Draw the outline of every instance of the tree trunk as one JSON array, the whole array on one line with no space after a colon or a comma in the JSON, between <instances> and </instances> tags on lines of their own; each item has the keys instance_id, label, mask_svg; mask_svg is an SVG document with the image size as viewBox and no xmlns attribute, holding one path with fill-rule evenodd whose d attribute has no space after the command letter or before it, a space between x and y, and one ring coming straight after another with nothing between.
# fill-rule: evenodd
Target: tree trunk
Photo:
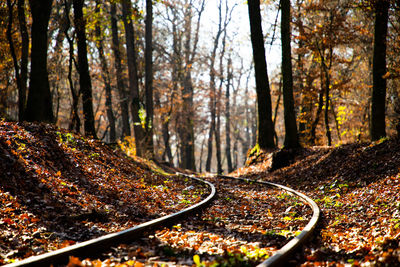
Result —
<instances>
[{"instance_id":1,"label":"tree trunk","mask_svg":"<svg viewBox=\"0 0 400 267\"><path fill-rule=\"evenodd\" d=\"M245 132L244 139L242 143L242 153L245 158L247 154L247 152L251 147L251 142L252 142L250 133L251 133L252 128L250 114L250 110L251 108L249 104L249 82L251 74L251 70L246 78L246 82L244 96L245 117Z\"/></svg>"},{"instance_id":2,"label":"tree trunk","mask_svg":"<svg viewBox=\"0 0 400 267\"><path fill-rule=\"evenodd\" d=\"M131 132L129 122L129 107L127 94L125 89L123 73L121 52L120 51L120 45L118 33L118 29L116 9L116 5L113 0L111 3L111 9L110 13L111 21L112 43L111 47L114 55L114 61L115 73L117 81L117 88L119 96L119 101L121 110L122 124L122 140L126 136L130 136Z\"/></svg>"},{"instance_id":3,"label":"tree trunk","mask_svg":"<svg viewBox=\"0 0 400 267\"><path fill-rule=\"evenodd\" d=\"M331 146L332 144L331 130L329 124L329 115L330 93L330 79L328 71L327 71L324 66L325 74L325 110L324 115L325 123L326 135L328 142L328 146Z\"/></svg>"},{"instance_id":4,"label":"tree trunk","mask_svg":"<svg viewBox=\"0 0 400 267\"><path fill-rule=\"evenodd\" d=\"M25 4L24 0L18 0L17 5L18 18L19 26L21 37L21 56L20 65L18 65L18 61L15 49L14 44L12 33L13 13L13 5L10 0L7 0L8 11L8 23L6 33L10 48L11 54L13 61L18 91L18 120L22 122L24 114L26 102L27 82L27 72L29 52L29 37L26 24L25 11Z\"/></svg>"},{"instance_id":5,"label":"tree trunk","mask_svg":"<svg viewBox=\"0 0 400 267\"><path fill-rule=\"evenodd\" d=\"M330 105L333 117L335 122L336 130L339 142L341 141L340 125L337 117L337 113L336 112L331 98L330 101Z\"/></svg>"},{"instance_id":6,"label":"tree trunk","mask_svg":"<svg viewBox=\"0 0 400 267\"><path fill-rule=\"evenodd\" d=\"M106 96L106 100L105 104L106 108L107 116L109 124L109 142L114 143L116 140L116 134L115 119L112 107L112 94L111 85L110 74L106 58L104 53L103 38L99 18L101 17L100 8L100 1L96 0L96 5L95 12L98 16L95 27L96 42L96 46L98 50L102 71L102 76L105 86Z\"/></svg>"},{"instance_id":7,"label":"tree trunk","mask_svg":"<svg viewBox=\"0 0 400 267\"><path fill-rule=\"evenodd\" d=\"M195 55L197 54L197 47L199 38L200 22L206 1L200 1L200 5L197 9L197 21L194 33L194 37L192 37L192 30L193 26L192 19L193 15L192 8L188 0L185 12L184 37L185 35L184 50L184 66L182 88L183 86L182 95L183 104L182 107L180 126L180 133L179 133L181 144L181 167L195 171L196 170L195 149L194 122L195 119L194 114L194 101L193 103L194 94L192 78L192 67ZM175 48L176 46L176 35L175 37ZM181 68L180 63L178 68ZM175 50L174 55L176 56Z\"/></svg>"},{"instance_id":8,"label":"tree trunk","mask_svg":"<svg viewBox=\"0 0 400 267\"><path fill-rule=\"evenodd\" d=\"M136 50L135 39L135 35L132 21L131 2L130 0L122 0L123 21L125 28L126 45L127 53L128 72L129 80L129 88L131 99L131 111L134 128L136 151L137 156L142 156L143 152L144 130L143 132L142 123L139 115L140 107L139 84L138 75Z\"/></svg>"},{"instance_id":9,"label":"tree trunk","mask_svg":"<svg viewBox=\"0 0 400 267\"><path fill-rule=\"evenodd\" d=\"M70 88L72 99L72 105L70 117L69 130L75 130L76 132L80 132L81 121L80 121L78 109L79 103L80 92L77 92L74 85L74 81L72 75L73 64L76 63L74 59L74 44L73 39L69 36L68 31L71 25L69 16L70 12L70 6L71 6L69 1L64 1L65 12L65 22L66 24L64 28L64 33L66 38L69 45L69 55L68 76L68 80Z\"/></svg>"},{"instance_id":10,"label":"tree trunk","mask_svg":"<svg viewBox=\"0 0 400 267\"><path fill-rule=\"evenodd\" d=\"M282 79L279 84L279 93L278 98L275 105L273 119L273 125L275 129L278 114L279 110L280 103L282 95ZM275 131L275 145L278 146L279 146L279 139Z\"/></svg>"},{"instance_id":11,"label":"tree trunk","mask_svg":"<svg viewBox=\"0 0 400 267\"><path fill-rule=\"evenodd\" d=\"M17 6L18 12L18 16L19 26L21 37L21 52L20 75L20 79L21 81L19 89L19 95L18 99L19 103L19 121L23 120L23 115L25 111L26 101L27 88L28 70L29 48L29 38L26 21L25 8L25 0L18 0Z\"/></svg>"},{"instance_id":12,"label":"tree trunk","mask_svg":"<svg viewBox=\"0 0 400 267\"><path fill-rule=\"evenodd\" d=\"M154 114L153 107L153 66L152 51L153 47L152 42L152 27L153 19L152 0L146 0L146 10L145 33L145 84L146 106L146 117L145 130L144 151L144 155L148 158L154 158L153 130L153 112Z\"/></svg>"},{"instance_id":13,"label":"tree trunk","mask_svg":"<svg viewBox=\"0 0 400 267\"><path fill-rule=\"evenodd\" d=\"M183 125L181 125L182 132L181 133L181 145L182 163L181 167L191 170L196 171L194 151L195 152L194 128L193 107L193 89L190 66L187 70L187 72L184 78L184 83L182 95L183 95L183 103L182 118Z\"/></svg>"},{"instance_id":14,"label":"tree trunk","mask_svg":"<svg viewBox=\"0 0 400 267\"><path fill-rule=\"evenodd\" d=\"M220 118L220 109L218 109L218 111L216 115L216 119L215 138L216 149L217 165L217 172L218 174L222 174L223 172L222 166L221 147L220 129L221 125Z\"/></svg>"},{"instance_id":15,"label":"tree trunk","mask_svg":"<svg viewBox=\"0 0 400 267\"><path fill-rule=\"evenodd\" d=\"M218 9L219 13L219 18L218 29L216 35L214 39L213 49L210 58L210 64L209 68L210 72L210 98L209 102L211 119L208 143L208 151L206 163L206 170L208 173L211 169L212 153L213 148L212 141L213 136L216 132L216 112L217 98L216 100L217 95L215 78L216 74L215 66L217 47L218 49L219 39L223 32L222 17L222 13L221 0L220 0ZM217 165L220 166L220 159Z\"/></svg>"},{"instance_id":16,"label":"tree trunk","mask_svg":"<svg viewBox=\"0 0 400 267\"><path fill-rule=\"evenodd\" d=\"M264 41L261 23L260 4L260 0L249 0L248 3L251 37L255 70L256 87L258 110L258 132L257 143L261 149L268 149L275 148L274 137L274 130L272 120L272 115L271 98L265 54Z\"/></svg>"},{"instance_id":17,"label":"tree trunk","mask_svg":"<svg viewBox=\"0 0 400 267\"><path fill-rule=\"evenodd\" d=\"M283 87L284 118L285 126L285 139L284 144L285 148L296 148L300 146L298 138L296 119L295 109L294 108L293 85L292 67L291 54L291 35L290 24L291 20L290 9L290 0L281 0L281 29L282 51L282 65Z\"/></svg>"},{"instance_id":18,"label":"tree trunk","mask_svg":"<svg viewBox=\"0 0 400 267\"><path fill-rule=\"evenodd\" d=\"M83 16L83 8L84 0L73 0L74 22L77 40L78 56L78 63L79 79L80 91L82 95L82 99L84 120L84 125L85 135L97 138L95 127L93 108L92 86L89 71L87 52L86 36L85 32L86 22Z\"/></svg>"},{"instance_id":19,"label":"tree trunk","mask_svg":"<svg viewBox=\"0 0 400 267\"><path fill-rule=\"evenodd\" d=\"M215 119L215 110L214 105L215 107L214 101L210 99L211 119L210 127L208 136L207 151L206 167L205 168L207 172L210 172L211 170L211 164L213 149L212 143L213 135L215 131L215 124L216 126Z\"/></svg>"},{"instance_id":20,"label":"tree trunk","mask_svg":"<svg viewBox=\"0 0 400 267\"><path fill-rule=\"evenodd\" d=\"M14 45L14 42L12 34L13 14L14 4L11 3L11 0L7 0L8 16L8 21L6 33L13 62L16 81L17 83L18 92L22 91L21 90L21 85L20 72L19 68L18 61ZM20 121L22 120L23 114L22 116L23 106L21 106L20 96L19 98L19 114L18 116Z\"/></svg>"},{"instance_id":21,"label":"tree trunk","mask_svg":"<svg viewBox=\"0 0 400 267\"><path fill-rule=\"evenodd\" d=\"M32 15L31 44L31 65L29 89L28 100L24 118L28 121L54 122L54 117L52 107L52 100L48 78L47 63L47 52L48 40L47 31L53 0L42 0L44 1L29 0L30 7Z\"/></svg>"},{"instance_id":22,"label":"tree trunk","mask_svg":"<svg viewBox=\"0 0 400 267\"><path fill-rule=\"evenodd\" d=\"M225 152L227 160L228 172L229 173L233 171L232 161L231 148L231 139L230 122L231 124L230 117L230 90L231 82L233 77L232 62L231 58L228 59L227 72L227 81L225 99L225 131L226 139Z\"/></svg>"},{"instance_id":23,"label":"tree trunk","mask_svg":"<svg viewBox=\"0 0 400 267\"><path fill-rule=\"evenodd\" d=\"M321 88L321 90L319 93L319 97L318 106L315 119L314 120L311 126L310 140L310 144L313 145L315 145L316 137L316 129L319 122L321 111L322 113L323 103L323 98L324 100L323 93L324 92ZM322 79L322 76L321 77Z\"/></svg>"},{"instance_id":24,"label":"tree trunk","mask_svg":"<svg viewBox=\"0 0 400 267\"><path fill-rule=\"evenodd\" d=\"M378 140L381 138L386 136L385 122L386 102L386 79L383 77L386 73L386 52L387 40L386 42L388 27L388 12L390 4L390 0L383 0L377 2L375 5L375 21L373 61L373 85L372 94L371 117L371 125L370 134L372 140Z\"/></svg>"}]
</instances>

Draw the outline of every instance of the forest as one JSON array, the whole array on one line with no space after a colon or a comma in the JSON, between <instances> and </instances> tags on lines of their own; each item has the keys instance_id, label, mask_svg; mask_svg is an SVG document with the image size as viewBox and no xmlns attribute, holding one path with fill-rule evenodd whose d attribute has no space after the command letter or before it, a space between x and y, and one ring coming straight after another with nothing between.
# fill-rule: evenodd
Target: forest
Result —
<instances>
[{"instance_id":1,"label":"forest","mask_svg":"<svg viewBox=\"0 0 400 267\"><path fill-rule=\"evenodd\" d=\"M110 0L1 0L0 5L0 265L73 266L272 266L272 260L294 266L400 266L400 107L400 0L247 0Z\"/></svg>"},{"instance_id":2,"label":"forest","mask_svg":"<svg viewBox=\"0 0 400 267\"><path fill-rule=\"evenodd\" d=\"M304 0L288 1L249 1L248 9L246 3L223 0L208 1L200 0L160 1L39 1L8 0L1 2L0 62L1 70L0 116L8 120L48 122L110 143L121 142L133 147L137 155L169 162L176 166L197 171L229 172L243 165L248 151L258 144L263 148L345 144L358 141L375 140L397 134L400 109L398 88L399 66L399 1L308 1ZM250 30L249 18L253 20L254 27Z\"/></svg>"}]
</instances>

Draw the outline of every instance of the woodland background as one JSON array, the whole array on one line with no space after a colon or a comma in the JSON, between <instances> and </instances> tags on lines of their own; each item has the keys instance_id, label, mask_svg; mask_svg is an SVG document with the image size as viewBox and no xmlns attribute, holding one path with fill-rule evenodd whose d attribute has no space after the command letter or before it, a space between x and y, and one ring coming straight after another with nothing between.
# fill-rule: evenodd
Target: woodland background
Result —
<instances>
[{"instance_id":1,"label":"woodland background","mask_svg":"<svg viewBox=\"0 0 400 267\"><path fill-rule=\"evenodd\" d=\"M200 171L231 171L243 165L248 150L257 145L257 123L264 118L257 118L255 82L248 25L247 6L243 1L213 0L130 1L68 0L44 1L4 0L0 3L0 117L11 120L45 121L113 143L119 141L135 150L137 154L171 162L174 166ZM288 2L291 6L291 53L294 105L298 135L301 145L336 145L397 135L400 112L399 86L400 1L297 0ZM283 1L260 1L266 50L272 49L266 63L280 58L280 8ZM283 83L280 66L269 70L269 81L271 92L272 123L276 132L274 146L283 146L285 133L283 101ZM42 20L48 12L47 38L44 42L47 54L37 54L37 36L32 23ZM30 96L32 84L40 84L47 71L48 82L38 86L44 90L38 93L40 101ZM384 100L377 112L372 106L377 97ZM47 64L47 70L35 67L38 61ZM377 128L381 131L374 136L370 131ZM42 117L30 116L41 110Z\"/></svg>"}]
</instances>

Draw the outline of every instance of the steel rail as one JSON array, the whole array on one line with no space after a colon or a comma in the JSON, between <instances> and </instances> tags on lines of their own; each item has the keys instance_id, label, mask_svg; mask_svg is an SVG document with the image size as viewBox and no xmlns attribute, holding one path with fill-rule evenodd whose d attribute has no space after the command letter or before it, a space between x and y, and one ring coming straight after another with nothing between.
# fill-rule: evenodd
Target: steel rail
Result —
<instances>
[{"instance_id":1,"label":"steel rail","mask_svg":"<svg viewBox=\"0 0 400 267\"><path fill-rule=\"evenodd\" d=\"M219 175L218 177L239 180L244 181L250 183L255 183L264 184L280 188L287 191L292 193L303 199L312 209L313 213L312 217L308 223L300 233L300 234L293 238L273 255L257 266L258 267L264 267L283 266L290 259L290 255L305 242L310 236L316 227L320 216L320 210L316 203L310 198L304 194L293 189L282 185L270 182L253 180L250 179Z\"/></svg>"},{"instance_id":2,"label":"steel rail","mask_svg":"<svg viewBox=\"0 0 400 267\"><path fill-rule=\"evenodd\" d=\"M176 220L198 211L208 205L212 201L216 194L216 190L213 184L207 181L194 177L183 175L186 177L196 180L201 183L205 183L211 190L211 192L207 198L198 203L178 212L155 219L128 229L118 232L109 234L60 249L37 256L33 256L17 262L6 265L4 267L31 266L47 266L61 264L67 264L70 256L79 256L86 257L92 254L96 254L114 245L131 241L135 238L140 237L144 233L157 227L175 222Z\"/></svg>"}]
</instances>

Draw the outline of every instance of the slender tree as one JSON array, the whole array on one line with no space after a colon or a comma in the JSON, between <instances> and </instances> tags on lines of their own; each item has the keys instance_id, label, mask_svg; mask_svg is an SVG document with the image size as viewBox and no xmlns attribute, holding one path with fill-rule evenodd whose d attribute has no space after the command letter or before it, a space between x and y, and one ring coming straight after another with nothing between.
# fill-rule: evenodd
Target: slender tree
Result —
<instances>
[{"instance_id":1,"label":"slender tree","mask_svg":"<svg viewBox=\"0 0 400 267\"><path fill-rule=\"evenodd\" d=\"M292 67L291 48L291 35L290 24L291 20L290 9L290 0L281 0L281 30L282 52L282 58L283 94L284 112L285 134L285 139L284 144L285 148L296 148L300 146L298 138L296 119L295 109L294 108L293 85Z\"/></svg>"},{"instance_id":2,"label":"slender tree","mask_svg":"<svg viewBox=\"0 0 400 267\"><path fill-rule=\"evenodd\" d=\"M15 74L18 90L18 120L22 122L25 109L26 102L27 82L28 66L29 48L29 37L26 23L25 10L25 0L18 0L17 4L18 20L19 27L21 38L21 56L20 63L18 63L17 54L16 50L14 46L14 42L12 32L13 18L13 14L14 6L11 1L12 0L7 0L8 11L8 23L6 33L13 61Z\"/></svg>"},{"instance_id":3,"label":"slender tree","mask_svg":"<svg viewBox=\"0 0 400 267\"><path fill-rule=\"evenodd\" d=\"M262 30L260 8L260 0L248 0L248 6L250 25L251 39L253 51L256 85L258 113L258 130L257 143L261 149L269 149L275 147L274 138L274 131L272 119L272 113L270 89L265 55L264 40Z\"/></svg>"},{"instance_id":4,"label":"slender tree","mask_svg":"<svg viewBox=\"0 0 400 267\"><path fill-rule=\"evenodd\" d=\"M122 122L122 138L126 136L130 136L131 132L129 124L129 107L127 94L125 88L123 73L122 62L122 58L120 50L120 44L118 30L117 10L115 1L111 1L110 15L111 19L112 43L111 47L113 52L114 58L115 75L117 82L117 87L121 112Z\"/></svg>"},{"instance_id":5,"label":"slender tree","mask_svg":"<svg viewBox=\"0 0 400 267\"><path fill-rule=\"evenodd\" d=\"M77 65L74 56L74 32L72 37L69 36L69 30L71 26L70 16L71 2L67 0L64 0L64 6L65 10L64 12L65 16L65 20L64 33L66 38L69 45L69 57L68 74L68 78L69 86L72 98L72 104L70 117L69 130L74 130L80 133L81 121L79 115L79 105L80 91L78 91L74 85L73 72L73 66L77 67Z\"/></svg>"},{"instance_id":6,"label":"slender tree","mask_svg":"<svg viewBox=\"0 0 400 267\"><path fill-rule=\"evenodd\" d=\"M93 108L92 87L88 64L87 51L86 36L85 32L86 22L83 16L83 8L84 0L73 0L74 21L77 40L78 56L78 62L79 80L80 90L82 94L82 98L84 121L84 126L85 134L94 138L97 138L96 134Z\"/></svg>"},{"instance_id":7,"label":"slender tree","mask_svg":"<svg viewBox=\"0 0 400 267\"><path fill-rule=\"evenodd\" d=\"M19 28L21 36L21 54L20 73L20 77L21 81L19 91L19 119L22 120L25 109L26 103L27 86L28 72L29 48L29 37L26 20L25 9L25 0L18 0L17 4L18 14Z\"/></svg>"},{"instance_id":8,"label":"slender tree","mask_svg":"<svg viewBox=\"0 0 400 267\"><path fill-rule=\"evenodd\" d=\"M132 19L132 9L130 0L122 0L122 5L123 21L125 28L125 32L127 55L128 70L129 84L129 88L131 100L131 110L132 118L134 126L134 130L136 149L136 154L141 157L143 153L142 145L143 146L144 133L141 120L139 115L140 109L139 82L138 77L137 54L136 46L135 41L136 40Z\"/></svg>"},{"instance_id":9,"label":"slender tree","mask_svg":"<svg viewBox=\"0 0 400 267\"><path fill-rule=\"evenodd\" d=\"M226 141L225 150L227 161L228 171L229 173L233 171L233 168L231 152L231 128L230 123L231 125L230 106L230 91L231 83L233 78L232 61L231 57L230 56L228 60L227 71L227 80L225 96L225 127Z\"/></svg>"},{"instance_id":10,"label":"slender tree","mask_svg":"<svg viewBox=\"0 0 400 267\"><path fill-rule=\"evenodd\" d=\"M102 77L104 82L106 94L106 101L105 103L106 107L106 111L109 124L109 142L114 143L116 139L116 133L115 118L112 106L112 94L110 73L107 61L104 50L103 38L102 33L101 24L100 17L101 19L100 5L100 1L96 0L96 4L95 11L97 15L96 23L95 25L96 45L98 52L99 57L102 71Z\"/></svg>"},{"instance_id":11,"label":"slender tree","mask_svg":"<svg viewBox=\"0 0 400 267\"><path fill-rule=\"evenodd\" d=\"M16 81L18 89L19 95L19 120L21 121L23 116L24 104L21 103L22 98L21 93L21 84L22 82L20 76L20 68L18 62L16 51L15 46L14 48L14 43L12 31L13 27L14 8L14 4L10 1L12 0L7 0L8 14L8 21L6 33L13 62Z\"/></svg>"},{"instance_id":12,"label":"slender tree","mask_svg":"<svg viewBox=\"0 0 400 267\"><path fill-rule=\"evenodd\" d=\"M52 108L52 100L48 76L47 65L47 58L48 36L47 32L53 0L45 0L41 1L33 0L29 0L32 17L31 40L31 62L29 90L27 105L24 118L28 121L33 121L54 122L54 117Z\"/></svg>"},{"instance_id":13,"label":"slender tree","mask_svg":"<svg viewBox=\"0 0 400 267\"><path fill-rule=\"evenodd\" d=\"M387 40L386 42L388 27L388 13L390 4L390 0L384 0L380 1L376 1L375 6L374 42L373 57L373 84L372 95L370 136L372 140L378 140L381 138L386 136L385 122L386 102L386 80L384 76L386 73L386 52Z\"/></svg>"},{"instance_id":14,"label":"slender tree","mask_svg":"<svg viewBox=\"0 0 400 267\"><path fill-rule=\"evenodd\" d=\"M152 54L153 46L152 41L153 37L152 33L153 25L153 7L152 0L146 0L146 10L145 33L145 80L146 110L145 135L144 153L146 157L152 158L154 157L153 132L153 119L154 115L153 94L153 63Z\"/></svg>"},{"instance_id":15,"label":"slender tree","mask_svg":"<svg viewBox=\"0 0 400 267\"><path fill-rule=\"evenodd\" d=\"M213 153L213 135L215 138L216 126L217 93L216 88L216 71L215 67L216 55L219 43L219 40L224 30L223 26L222 15L222 0L220 0L218 5L219 15L219 19L218 28L213 44L213 48L210 59L210 65L209 70L210 74L210 99L209 101L211 121L210 122L210 126L208 138L208 150L206 162L206 170L208 173L211 169L211 164ZM217 166L219 173L221 166L220 161L218 161Z\"/></svg>"}]
</instances>

